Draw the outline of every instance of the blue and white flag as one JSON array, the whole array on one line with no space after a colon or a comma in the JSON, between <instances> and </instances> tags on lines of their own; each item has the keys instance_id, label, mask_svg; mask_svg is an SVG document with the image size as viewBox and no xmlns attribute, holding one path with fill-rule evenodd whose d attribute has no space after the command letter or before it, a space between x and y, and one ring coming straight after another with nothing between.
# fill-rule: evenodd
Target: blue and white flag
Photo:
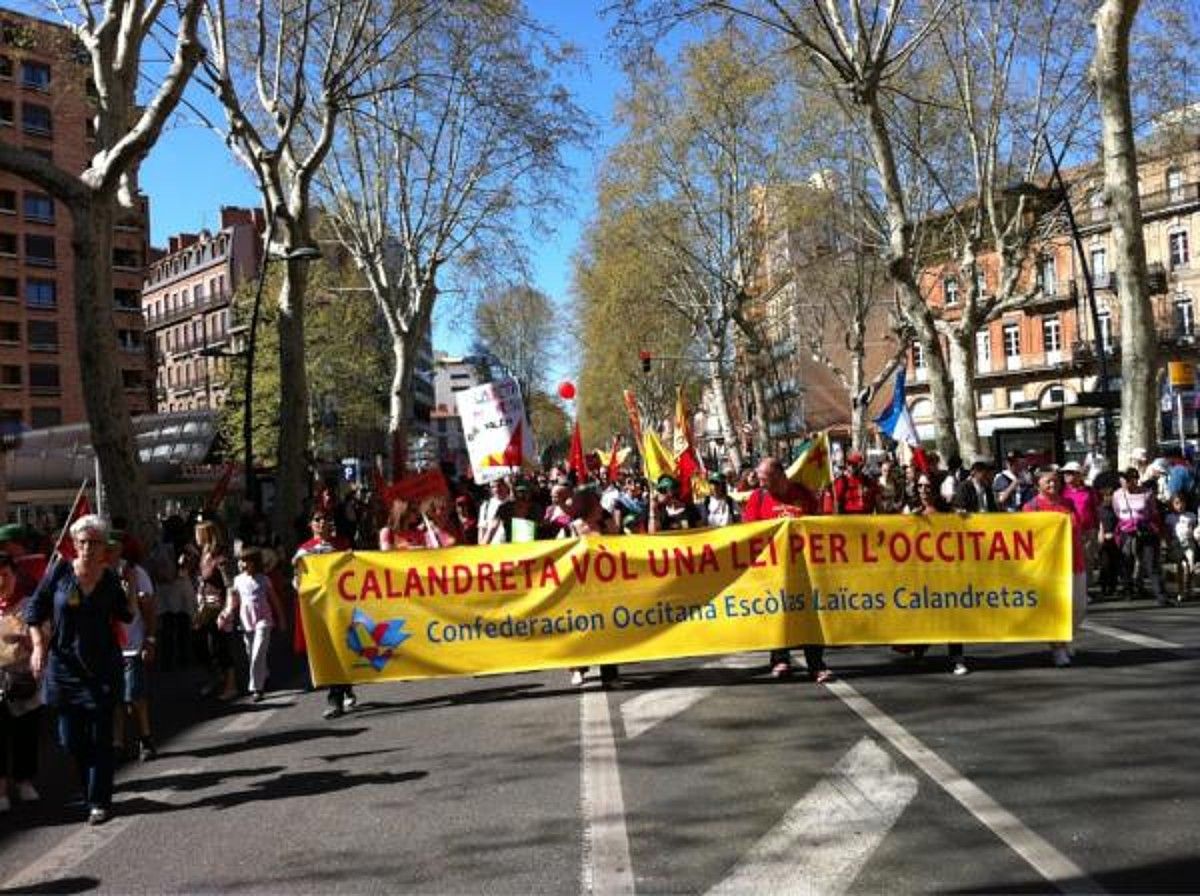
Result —
<instances>
[{"instance_id":1,"label":"blue and white flag","mask_svg":"<svg viewBox=\"0 0 1200 896\"><path fill-rule=\"evenodd\" d=\"M906 370L900 366L895 376L892 400L887 410L874 420L881 432L898 443L914 447L920 446L920 442L915 425L905 401L905 390Z\"/></svg>"}]
</instances>

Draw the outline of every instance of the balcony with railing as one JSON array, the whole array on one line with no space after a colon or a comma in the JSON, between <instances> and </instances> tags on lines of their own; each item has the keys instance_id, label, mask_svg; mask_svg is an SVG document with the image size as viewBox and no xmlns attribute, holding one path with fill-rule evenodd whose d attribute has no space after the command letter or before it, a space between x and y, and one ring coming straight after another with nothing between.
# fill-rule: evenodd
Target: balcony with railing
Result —
<instances>
[{"instance_id":1,"label":"balcony with railing","mask_svg":"<svg viewBox=\"0 0 1200 896\"><path fill-rule=\"evenodd\" d=\"M227 292L220 292L189 301L174 309L156 314L152 309L147 309L145 314L146 326L151 329L163 327L189 318L199 313L224 307L230 304L231 295Z\"/></svg>"},{"instance_id":2,"label":"balcony with railing","mask_svg":"<svg viewBox=\"0 0 1200 896\"><path fill-rule=\"evenodd\" d=\"M1063 283L1051 283L1048 288L1044 288L1026 303L1025 310L1032 313L1045 314L1056 313L1077 307L1079 292L1074 280Z\"/></svg>"},{"instance_id":3,"label":"balcony with railing","mask_svg":"<svg viewBox=\"0 0 1200 896\"><path fill-rule=\"evenodd\" d=\"M1139 201L1141 211L1144 217L1157 216L1161 213L1171 213L1183 207L1200 203L1200 182L1190 182L1165 189L1140 194ZM1088 205L1074 208L1077 224L1081 228L1095 227L1109 223L1110 219L1108 208L1104 204Z\"/></svg>"}]
</instances>

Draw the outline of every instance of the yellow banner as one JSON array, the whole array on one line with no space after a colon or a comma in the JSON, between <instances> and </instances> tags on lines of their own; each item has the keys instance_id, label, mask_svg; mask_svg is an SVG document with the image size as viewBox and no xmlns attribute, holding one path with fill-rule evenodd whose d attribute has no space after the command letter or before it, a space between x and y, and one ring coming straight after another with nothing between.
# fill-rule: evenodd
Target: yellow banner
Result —
<instances>
[{"instance_id":1,"label":"yellow banner","mask_svg":"<svg viewBox=\"0 0 1200 896\"><path fill-rule=\"evenodd\" d=\"M642 661L816 643L843 645L961 642L1064 641L1071 639L1071 537L1068 517L1057 513L810 517L656 535L607 537L430 550L325 554L305 557L300 598L314 683L370 682Z\"/></svg>"}]
</instances>

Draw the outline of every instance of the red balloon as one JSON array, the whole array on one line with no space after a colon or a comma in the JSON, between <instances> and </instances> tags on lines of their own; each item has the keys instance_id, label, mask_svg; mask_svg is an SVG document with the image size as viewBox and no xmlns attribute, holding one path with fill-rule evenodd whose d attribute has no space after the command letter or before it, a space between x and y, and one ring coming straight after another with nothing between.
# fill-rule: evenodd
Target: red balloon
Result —
<instances>
[{"instance_id":1,"label":"red balloon","mask_svg":"<svg viewBox=\"0 0 1200 896\"><path fill-rule=\"evenodd\" d=\"M572 400L576 394L576 390L574 384L569 381L563 381L558 387L558 395L565 400Z\"/></svg>"}]
</instances>

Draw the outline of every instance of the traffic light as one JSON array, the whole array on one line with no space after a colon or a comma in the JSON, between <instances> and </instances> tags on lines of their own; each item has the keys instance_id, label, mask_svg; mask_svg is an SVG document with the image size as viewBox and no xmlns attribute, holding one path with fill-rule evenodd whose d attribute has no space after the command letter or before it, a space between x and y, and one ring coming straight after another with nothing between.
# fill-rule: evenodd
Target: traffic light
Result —
<instances>
[{"instance_id":1,"label":"traffic light","mask_svg":"<svg viewBox=\"0 0 1200 896\"><path fill-rule=\"evenodd\" d=\"M651 366L652 356L650 352L642 349L639 353L640 360L643 373L649 373L651 370Z\"/></svg>"}]
</instances>

